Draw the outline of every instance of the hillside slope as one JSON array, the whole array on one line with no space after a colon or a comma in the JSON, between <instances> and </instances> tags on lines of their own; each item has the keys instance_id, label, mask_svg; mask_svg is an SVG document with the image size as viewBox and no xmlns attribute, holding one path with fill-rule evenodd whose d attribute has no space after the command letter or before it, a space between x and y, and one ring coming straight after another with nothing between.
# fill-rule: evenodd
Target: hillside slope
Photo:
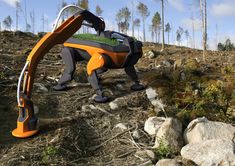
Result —
<instances>
[{"instance_id":1,"label":"hillside slope","mask_svg":"<svg viewBox=\"0 0 235 166\"><path fill-rule=\"evenodd\" d=\"M207 62L202 62L202 51L187 48L172 46L167 46L165 52L159 52L161 45L150 43L144 43L144 55L136 66L141 81L147 88L151 87L156 90L159 100L164 106L164 111L155 109L146 95L146 91L134 92L130 90L131 81L122 70L110 70L101 76L106 95L110 96L110 102L105 104L96 104L92 99L94 92L87 82L86 75L86 63L77 64L75 79L69 90L62 92L56 92L51 89L61 74L63 66L60 56L61 46L57 46L50 51L40 63L36 75L35 86L33 94L33 100L39 109L38 114L40 121L40 134L32 138L24 139L16 139L11 136L11 131L15 128L17 116L16 89L17 80L28 53L39 38L31 34L6 32L1 32L0 37L0 91L0 161L1 165L69 165L139 165L144 163L151 164L155 163L161 158L178 156L179 152L173 153L168 156L163 155L149 160L137 156L135 152L151 148L154 144L154 139L144 131L144 124L147 118L153 116L166 116L178 118L185 128L192 119L204 116L209 119L234 124L235 116L235 80L234 76L235 68L235 52L207 52ZM39 88L40 85L48 90L47 92ZM116 104L115 110L111 104ZM137 138L134 133L139 133Z\"/></svg>"}]
</instances>

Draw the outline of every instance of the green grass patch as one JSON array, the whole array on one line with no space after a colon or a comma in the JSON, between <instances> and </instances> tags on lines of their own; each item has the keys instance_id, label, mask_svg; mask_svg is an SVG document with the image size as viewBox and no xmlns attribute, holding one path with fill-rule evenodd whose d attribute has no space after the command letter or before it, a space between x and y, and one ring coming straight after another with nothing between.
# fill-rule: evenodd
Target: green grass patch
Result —
<instances>
[{"instance_id":1,"label":"green grass patch","mask_svg":"<svg viewBox=\"0 0 235 166\"><path fill-rule=\"evenodd\" d=\"M5 73L1 71L0 72L0 79L4 79L5 77Z\"/></svg>"},{"instance_id":2,"label":"green grass patch","mask_svg":"<svg viewBox=\"0 0 235 166\"><path fill-rule=\"evenodd\" d=\"M112 46L116 46L120 44L119 43L116 39L110 39L98 36L94 34L76 34L78 35L74 35L73 37L79 39L79 40L83 40L92 41L105 44Z\"/></svg>"},{"instance_id":3,"label":"green grass patch","mask_svg":"<svg viewBox=\"0 0 235 166\"><path fill-rule=\"evenodd\" d=\"M160 138L159 141L159 147L155 149L154 148L154 152L155 154L157 159L160 160L166 158L174 158L178 154L177 150L174 149L169 146L166 142L164 137L162 138Z\"/></svg>"},{"instance_id":4,"label":"green grass patch","mask_svg":"<svg viewBox=\"0 0 235 166\"><path fill-rule=\"evenodd\" d=\"M52 146L47 146L49 147L46 147L42 153L42 160L44 163L48 163L52 158L58 154L58 149L56 147Z\"/></svg>"}]
</instances>

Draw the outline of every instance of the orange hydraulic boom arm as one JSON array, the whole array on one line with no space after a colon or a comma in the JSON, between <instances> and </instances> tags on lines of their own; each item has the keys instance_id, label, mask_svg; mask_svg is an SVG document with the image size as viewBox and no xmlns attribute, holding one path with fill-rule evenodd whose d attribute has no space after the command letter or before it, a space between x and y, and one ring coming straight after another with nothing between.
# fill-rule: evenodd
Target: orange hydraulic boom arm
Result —
<instances>
[{"instance_id":1,"label":"orange hydraulic boom arm","mask_svg":"<svg viewBox=\"0 0 235 166\"><path fill-rule=\"evenodd\" d=\"M21 73L18 84L17 91L17 99L19 111L19 116L17 120L17 128L13 130L12 135L16 137L23 138L30 137L38 132L38 120L34 114L33 103L31 99L31 93L33 85L34 77L37 66L39 62L43 57L51 48L57 44L62 44L76 32L81 26L84 20L94 25L90 25L95 28L99 32L104 30L104 22L94 15L88 11L72 5L70 5L63 8L60 13L64 10L69 7L76 7L81 10L61 24L58 28L53 30L52 32L48 32L36 45L32 50L28 57L25 65ZM22 77L23 81L22 91L21 87ZM57 20L58 22L59 15Z\"/></svg>"}]
</instances>

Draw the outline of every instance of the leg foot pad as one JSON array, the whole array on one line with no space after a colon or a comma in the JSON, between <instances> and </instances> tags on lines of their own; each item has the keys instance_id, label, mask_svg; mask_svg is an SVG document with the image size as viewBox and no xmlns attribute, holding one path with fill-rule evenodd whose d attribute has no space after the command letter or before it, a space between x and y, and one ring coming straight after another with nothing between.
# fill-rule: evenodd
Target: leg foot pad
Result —
<instances>
[{"instance_id":1,"label":"leg foot pad","mask_svg":"<svg viewBox=\"0 0 235 166\"><path fill-rule=\"evenodd\" d=\"M108 101L109 100L108 97L99 95L97 95L96 97L95 95L94 101L98 103L104 103Z\"/></svg>"},{"instance_id":2,"label":"leg foot pad","mask_svg":"<svg viewBox=\"0 0 235 166\"><path fill-rule=\"evenodd\" d=\"M13 130L12 133L13 136L19 138L25 138L30 137L38 133L38 130L33 130L24 132L20 131L16 128L16 129Z\"/></svg>"},{"instance_id":3,"label":"leg foot pad","mask_svg":"<svg viewBox=\"0 0 235 166\"><path fill-rule=\"evenodd\" d=\"M64 85L58 84L54 86L53 89L53 90L57 91L61 91L66 90L67 87Z\"/></svg>"},{"instance_id":4,"label":"leg foot pad","mask_svg":"<svg viewBox=\"0 0 235 166\"><path fill-rule=\"evenodd\" d=\"M143 85L139 84L134 84L131 86L131 90L138 91L143 90L145 87Z\"/></svg>"}]
</instances>

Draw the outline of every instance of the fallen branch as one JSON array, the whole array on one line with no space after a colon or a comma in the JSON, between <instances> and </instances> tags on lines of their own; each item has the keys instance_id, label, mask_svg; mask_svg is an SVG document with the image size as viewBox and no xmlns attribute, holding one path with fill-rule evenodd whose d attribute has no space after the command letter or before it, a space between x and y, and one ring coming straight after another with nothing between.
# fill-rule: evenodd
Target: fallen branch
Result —
<instances>
[{"instance_id":1,"label":"fallen branch","mask_svg":"<svg viewBox=\"0 0 235 166\"><path fill-rule=\"evenodd\" d=\"M127 109L133 111L142 110L144 108L142 107L127 107Z\"/></svg>"},{"instance_id":2,"label":"fallen branch","mask_svg":"<svg viewBox=\"0 0 235 166\"><path fill-rule=\"evenodd\" d=\"M134 129L136 127L133 127L129 129L121 132L117 134L109 139L105 141L99 145L89 148L89 150L94 151L100 148L105 145L105 144L118 137L126 133L127 132L128 132Z\"/></svg>"},{"instance_id":3,"label":"fallen branch","mask_svg":"<svg viewBox=\"0 0 235 166\"><path fill-rule=\"evenodd\" d=\"M141 148L138 144L138 142L137 144L132 136L131 132L129 130L129 134L131 139L128 139L129 141L139 149L141 149ZM138 129L138 124L136 123L135 131L136 130Z\"/></svg>"},{"instance_id":4,"label":"fallen branch","mask_svg":"<svg viewBox=\"0 0 235 166\"><path fill-rule=\"evenodd\" d=\"M91 95L89 93L88 95L82 96L81 96L77 98L73 101L72 106L74 106L74 104L81 100L85 99L83 98L87 98Z\"/></svg>"},{"instance_id":5,"label":"fallen branch","mask_svg":"<svg viewBox=\"0 0 235 166\"><path fill-rule=\"evenodd\" d=\"M13 83L15 84L4 85L6 84L0 84L0 86L5 87L17 87L17 84Z\"/></svg>"},{"instance_id":6,"label":"fallen branch","mask_svg":"<svg viewBox=\"0 0 235 166\"><path fill-rule=\"evenodd\" d=\"M86 86L91 86L90 83L82 83L76 82L76 83L66 86L69 87L73 87Z\"/></svg>"},{"instance_id":7,"label":"fallen branch","mask_svg":"<svg viewBox=\"0 0 235 166\"><path fill-rule=\"evenodd\" d=\"M59 79L54 77L48 76L45 78L48 80L56 81L56 83Z\"/></svg>"},{"instance_id":8,"label":"fallen branch","mask_svg":"<svg viewBox=\"0 0 235 166\"><path fill-rule=\"evenodd\" d=\"M40 93L40 95L47 95L45 96L50 95L57 95L64 94L68 95L70 93L67 91L54 91L50 90L49 92L45 93ZM37 93L36 91L35 93Z\"/></svg>"},{"instance_id":9,"label":"fallen branch","mask_svg":"<svg viewBox=\"0 0 235 166\"><path fill-rule=\"evenodd\" d=\"M113 116L111 113L98 106L96 106L97 109L102 112L111 116Z\"/></svg>"},{"instance_id":10,"label":"fallen branch","mask_svg":"<svg viewBox=\"0 0 235 166\"><path fill-rule=\"evenodd\" d=\"M145 166L152 165L153 164L151 160L149 160L139 165L140 166Z\"/></svg>"},{"instance_id":11,"label":"fallen branch","mask_svg":"<svg viewBox=\"0 0 235 166\"><path fill-rule=\"evenodd\" d=\"M11 82L13 80L3 80L5 81L1 81L0 84L7 83L7 82Z\"/></svg>"},{"instance_id":12,"label":"fallen branch","mask_svg":"<svg viewBox=\"0 0 235 166\"><path fill-rule=\"evenodd\" d=\"M118 158L122 158L127 156L134 152L136 152L136 149L132 150L123 154L122 154L116 157Z\"/></svg>"},{"instance_id":13,"label":"fallen branch","mask_svg":"<svg viewBox=\"0 0 235 166\"><path fill-rule=\"evenodd\" d=\"M40 121L40 123L45 124L52 124L63 123L70 122L77 119L77 118L81 118L80 117L79 115L74 115L76 116L70 116L61 118L49 119L39 119Z\"/></svg>"}]
</instances>

